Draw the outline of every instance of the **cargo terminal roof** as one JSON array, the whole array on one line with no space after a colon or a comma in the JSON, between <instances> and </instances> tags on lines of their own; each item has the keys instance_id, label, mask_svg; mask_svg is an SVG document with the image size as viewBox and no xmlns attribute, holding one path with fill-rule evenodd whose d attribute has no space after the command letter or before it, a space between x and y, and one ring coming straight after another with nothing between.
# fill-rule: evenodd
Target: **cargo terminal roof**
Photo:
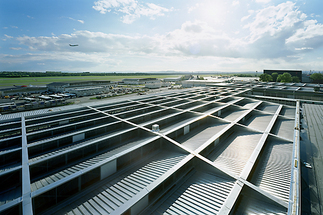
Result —
<instances>
[{"instance_id":1,"label":"cargo terminal roof","mask_svg":"<svg viewBox=\"0 0 323 215\"><path fill-rule=\"evenodd\" d=\"M171 91L86 104L55 108L0 116L0 147L1 167L0 171L1 189L0 212L20 214L81 214L157 214L161 213L176 214L239 214L268 212L274 214L298 213L300 204L299 181L299 102L295 99L291 106L243 97L250 89L240 88L212 88L195 88ZM159 131L151 130L156 123L159 127Z\"/></svg>"}]
</instances>

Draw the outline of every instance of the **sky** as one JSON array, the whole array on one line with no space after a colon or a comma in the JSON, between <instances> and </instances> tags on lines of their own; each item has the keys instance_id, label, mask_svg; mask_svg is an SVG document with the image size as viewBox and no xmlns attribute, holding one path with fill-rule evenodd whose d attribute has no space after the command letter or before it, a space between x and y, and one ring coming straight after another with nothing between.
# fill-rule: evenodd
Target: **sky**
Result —
<instances>
[{"instance_id":1,"label":"sky","mask_svg":"<svg viewBox=\"0 0 323 215\"><path fill-rule=\"evenodd\" d=\"M215 71L230 72L261 71L265 69L294 69L307 71L312 70L323 70L323 0L301 0L291 1L269 0L157 0L14 0L0 0L0 71L52 71L89 72L137 72L170 71ZM79 46L69 46L75 43Z\"/></svg>"}]
</instances>

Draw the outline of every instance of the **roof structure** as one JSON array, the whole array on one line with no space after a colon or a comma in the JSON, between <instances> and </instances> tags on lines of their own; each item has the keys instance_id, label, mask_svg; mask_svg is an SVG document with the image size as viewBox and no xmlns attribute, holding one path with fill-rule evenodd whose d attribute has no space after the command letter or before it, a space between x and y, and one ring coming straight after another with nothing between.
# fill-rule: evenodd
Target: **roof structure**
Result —
<instances>
[{"instance_id":1,"label":"roof structure","mask_svg":"<svg viewBox=\"0 0 323 215\"><path fill-rule=\"evenodd\" d=\"M205 82L204 86L213 87L236 87L240 88L251 89L250 94L257 96L261 95L268 97L279 97L284 99L289 98L294 99L298 99L303 101L308 100L323 101L323 84L303 83L290 83L270 82L266 82L244 81L238 81L230 83L211 83Z\"/></svg>"},{"instance_id":2,"label":"roof structure","mask_svg":"<svg viewBox=\"0 0 323 215\"><path fill-rule=\"evenodd\" d=\"M27 214L258 214L298 214L300 196L299 145L299 102L295 99L293 105L285 105L243 97L251 89L210 87L177 90L83 105L40 110L0 116L0 155L1 159L0 174L1 187L0 194L0 213ZM156 123L159 127L159 131L151 130Z\"/></svg>"}]
</instances>

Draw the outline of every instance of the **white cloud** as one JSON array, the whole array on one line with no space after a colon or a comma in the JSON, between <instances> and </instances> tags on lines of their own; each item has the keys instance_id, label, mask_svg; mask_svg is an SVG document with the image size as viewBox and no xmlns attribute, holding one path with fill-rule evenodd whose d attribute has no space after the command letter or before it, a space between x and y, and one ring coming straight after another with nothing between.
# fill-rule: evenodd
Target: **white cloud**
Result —
<instances>
[{"instance_id":1,"label":"white cloud","mask_svg":"<svg viewBox=\"0 0 323 215\"><path fill-rule=\"evenodd\" d=\"M295 48L295 50L299 51L304 50L311 50L314 48L310 47L303 47L299 48Z\"/></svg>"},{"instance_id":2,"label":"white cloud","mask_svg":"<svg viewBox=\"0 0 323 215\"><path fill-rule=\"evenodd\" d=\"M142 4L135 0L101 0L94 2L95 6L93 8L103 14L108 13L106 12L111 12L112 9L117 14L121 13L122 15L122 22L128 24L130 24L142 16L146 16L150 18L151 19L155 19L155 17L160 16L164 16L166 12L169 12L173 10L172 8L170 9L165 8L155 4L151 3Z\"/></svg>"},{"instance_id":3,"label":"white cloud","mask_svg":"<svg viewBox=\"0 0 323 215\"><path fill-rule=\"evenodd\" d=\"M16 26L11 26L11 28L15 28L18 29L18 27Z\"/></svg>"},{"instance_id":4,"label":"white cloud","mask_svg":"<svg viewBox=\"0 0 323 215\"><path fill-rule=\"evenodd\" d=\"M79 52L88 53L95 52L121 54L125 52L134 52L138 53L143 52L149 52L155 47L149 42L154 41L152 37L143 36L139 37L132 37L123 35L113 34L106 34L101 32L79 31L74 32L76 33L68 34L62 34L58 36L46 37L33 37L25 36L16 38L20 43L22 45L28 46L30 50L37 51L47 51L70 52ZM76 47L70 47L69 44L76 44L80 45Z\"/></svg>"},{"instance_id":5,"label":"white cloud","mask_svg":"<svg viewBox=\"0 0 323 215\"><path fill-rule=\"evenodd\" d=\"M225 35L221 35L214 29L203 22L196 21L194 22L185 22L180 29L175 30L164 35L159 35L149 36L145 35L137 36L130 36L115 34L106 34L101 32L77 31L72 34L63 34L58 36L46 37L33 37L25 36L16 38L20 43L20 44L28 47L32 51L58 52L97 53L108 53L112 56L132 56L136 55L147 56L220 56L235 56L236 54L231 45L231 39ZM80 46L70 48L69 44L73 44L76 43Z\"/></svg>"},{"instance_id":6,"label":"white cloud","mask_svg":"<svg viewBox=\"0 0 323 215\"><path fill-rule=\"evenodd\" d=\"M135 0L100 0L95 2L94 1L95 6L93 6L93 8L103 14L107 13L105 12L110 12L110 8L127 7L132 7L132 8L136 7L136 3L137 4Z\"/></svg>"},{"instance_id":7,"label":"white cloud","mask_svg":"<svg viewBox=\"0 0 323 215\"><path fill-rule=\"evenodd\" d=\"M188 8L188 13L190 13L196 9L200 6L199 3L197 3L193 6Z\"/></svg>"},{"instance_id":8,"label":"white cloud","mask_svg":"<svg viewBox=\"0 0 323 215\"><path fill-rule=\"evenodd\" d=\"M178 61L197 69L193 62L203 68L202 63L207 61L207 65L232 68L233 62L237 65L246 65L250 63L264 67L274 65L287 69L294 64L297 68L298 63L304 58L304 54L314 52L323 42L323 26L315 20L307 20L307 16L303 13L291 1L274 6L270 6L257 11L248 10L248 18L242 19L252 21L245 25L245 29L239 30L237 34L230 36L202 21L186 22L179 28L164 34L131 36L119 34L108 34L100 32L82 31L76 31L71 34L64 34L48 37L33 37L25 36L16 38L25 51L27 46L32 54L19 55L18 59L23 62L41 60L48 60L52 58L57 61L61 60L65 62L85 62L92 65L124 65L119 68L131 68L135 65L134 70L149 62L156 66L155 60L159 62L160 68L164 67L166 63L175 67ZM159 10L159 14L163 11L159 6L152 4L147 4L147 8L139 13L149 17ZM122 9L130 24L138 16L131 12L131 8L122 7ZM8 55L4 58L13 62L16 57ZM71 47L67 44L78 44L78 47ZM218 61L226 59L223 64ZM122 64L122 60L130 65Z\"/></svg>"},{"instance_id":9,"label":"white cloud","mask_svg":"<svg viewBox=\"0 0 323 215\"><path fill-rule=\"evenodd\" d=\"M12 39L13 37L6 34L3 35L6 37L1 40L6 41L8 39Z\"/></svg>"},{"instance_id":10,"label":"white cloud","mask_svg":"<svg viewBox=\"0 0 323 215\"><path fill-rule=\"evenodd\" d=\"M33 19L35 18L28 15L27 16L28 18Z\"/></svg>"},{"instance_id":11,"label":"white cloud","mask_svg":"<svg viewBox=\"0 0 323 215\"><path fill-rule=\"evenodd\" d=\"M3 35L8 39L12 39L13 37L6 34Z\"/></svg>"},{"instance_id":12,"label":"white cloud","mask_svg":"<svg viewBox=\"0 0 323 215\"><path fill-rule=\"evenodd\" d=\"M255 0L255 2L260 3L268 3L272 0Z\"/></svg>"},{"instance_id":13,"label":"white cloud","mask_svg":"<svg viewBox=\"0 0 323 215\"><path fill-rule=\"evenodd\" d=\"M288 2L280 4L276 6L270 6L261 10L257 11L255 19L253 22L243 26L251 31L251 41L255 41L263 36L268 34L272 36L287 29L291 30L295 28L298 23L304 21L306 17L305 13L301 13L295 6L295 3L288 1Z\"/></svg>"},{"instance_id":14,"label":"white cloud","mask_svg":"<svg viewBox=\"0 0 323 215\"><path fill-rule=\"evenodd\" d=\"M250 30L250 35L246 38L245 42L249 44L249 48L253 46L255 50L262 48L263 52L254 52L262 56L265 51L268 57L274 57L274 55L281 57L293 55L297 51L309 51L317 49L323 45L323 25L312 19L309 20L306 14L300 11L298 7L293 2L287 1L287 2L274 6L270 6L261 10L257 11L253 22L246 25L244 27Z\"/></svg>"},{"instance_id":15,"label":"white cloud","mask_svg":"<svg viewBox=\"0 0 323 215\"><path fill-rule=\"evenodd\" d=\"M80 22L80 23L84 24L84 21L82 20L77 20L71 17L66 17L71 20Z\"/></svg>"},{"instance_id":16,"label":"white cloud","mask_svg":"<svg viewBox=\"0 0 323 215\"><path fill-rule=\"evenodd\" d=\"M240 4L241 3L237 0L235 0L232 2L232 6L235 6Z\"/></svg>"},{"instance_id":17,"label":"white cloud","mask_svg":"<svg viewBox=\"0 0 323 215\"><path fill-rule=\"evenodd\" d=\"M247 15L241 18L241 22L242 22L248 19L254 12L254 10L250 10L248 11L249 15Z\"/></svg>"},{"instance_id":18,"label":"white cloud","mask_svg":"<svg viewBox=\"0 0 323 215\"><path fill-rule=\"evenodd\" d=\"M10 47L11 50L19 50L23 48L20 47Z\"/></svg>"},{"instance_id":19,"label":"white cloud","mask_svg":"<svg viewBox=\"0 0 323 215\"><path fill-rule=\"evenodd\" d=\"M3 27L3 29L8 29L8 27Z\"/></svg>"},{"instance_id":20,"label":"white cloud","mask_svg":"<svg viewBox=\"0 0 323 215\"><path fill-rule=\"evenodd\" d=\"M155 56L165 57L169 56L178 57L217 57L240 58L253 58L257 59L266 58L276 58L285 57L295 54L299 47L314 47L310 45L306 46L290 46L285 44L285 40L290 37L290 33L286 33L274 35L264 33L258 35L257 40L249 38L254 37L252 31L249 37L235 39L215 29L204 22L197 21L193 22L188 21L182 24L181 28L175 30L162 35L156 35L150 36L144 35L130 36L118 34L108 34L100 32L82 31L77 31L71 34L62 34L58 36L46 37L31 37L25 36L16 38L21 44L28 47L30 51L58 52L67 53L65 52L86 53L109 53L111 57L142 56L150 57ZM67 44L76 44L80 45L72 48Z\"/></svg>"},{"instance_id":21,"label":"white cloud","mask_svg":"<svg viewBox=\"0 0 323 215\"><path fill-rule=\"evenodd\" d=\"M322 45L323 35L323 25L317 23L317 20L307 20L302 23L302 28L297 29L296 33L286 40L286 43L300 43L314 47L317 47L319 44ZM318 43L316 44L311 44L313 43Z\"/></svg>"}]
</instances>

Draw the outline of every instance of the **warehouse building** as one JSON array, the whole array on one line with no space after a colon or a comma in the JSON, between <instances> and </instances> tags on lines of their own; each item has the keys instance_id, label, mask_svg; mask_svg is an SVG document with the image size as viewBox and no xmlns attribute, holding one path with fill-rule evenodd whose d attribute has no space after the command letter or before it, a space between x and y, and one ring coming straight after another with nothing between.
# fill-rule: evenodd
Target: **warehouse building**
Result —
<instances>
[{"instance_id":1,"label":"warehouse building","mask_svg":"<svg viewBox=\"0 0 323 215\"><path fill-rule=\"evenodd\" d=\"M160 81L159 79L155 78L127 78L122 80L122 83L128 85L128 84L131 85L139 85L151 83L159 83Z\"/></svg>"},{"instance_id":2,"label":"warehouse building","mask_svg":"<svg viewBox=\"0 0 323 215\"><path fill-rule=\"evenodd\" d=\"M90 95L94 93L98 93L105 92L109 90L109 88L116 86L116 84L112 82L108 81L80 81L78 82L55 82L48 84L47 85L49 91L57 93L66 92L77 94L78 96L82 95L80 96Z\"/></svg>"},{"instance_id":3,"label":"warehouse building","mask_svg":"<svg viewBox=\"0 0 323 215\"><path fill-rule=\"evenodd\" d=\"M161 84L163 83L159 81L159 82L150 83L146 83L145 86L145 88L152 89L156 89L161 88L163 84Z\"/></svg>"},{"instance_id":4,"label":"warehouse building","mask_svg":"<svg viewBox=\"0 0 323 215\"><path fill-rule=\"evenodd\" d=\"M27 86L23 87L19 86L20 87L16 86L18 87L6 87L0 88L0 96L7 96L20 95L24 95L34 93L42 93L48 90L48 88L44 86L45 87L39 86Z\"/></svg>"},{"instance_id":5,"label":"warehouse building","mask_svg":"<svg viewBox=\"0 0 323 215\"><path fill-rule=\"evenodd\" d=\"M0 177L1 185L0 214L173 214L299 214L301 205L300 190L300 100L290 99L288 105L244 97L250 90L242 87L206 87L167 91L146 95L93 103L55 108L0 116Z\"/></svg>"},{"instance_id":6,"label":"warehouse building","mask_svg":"<svg viewBox=\"0 0 323 215\"><path fill-rule=\"evenodd\" d=\"M177 76L179 77L165 78L162 80L165 82L178 82L182 80L182 76Z\"/></svg>"}]
</instances>

